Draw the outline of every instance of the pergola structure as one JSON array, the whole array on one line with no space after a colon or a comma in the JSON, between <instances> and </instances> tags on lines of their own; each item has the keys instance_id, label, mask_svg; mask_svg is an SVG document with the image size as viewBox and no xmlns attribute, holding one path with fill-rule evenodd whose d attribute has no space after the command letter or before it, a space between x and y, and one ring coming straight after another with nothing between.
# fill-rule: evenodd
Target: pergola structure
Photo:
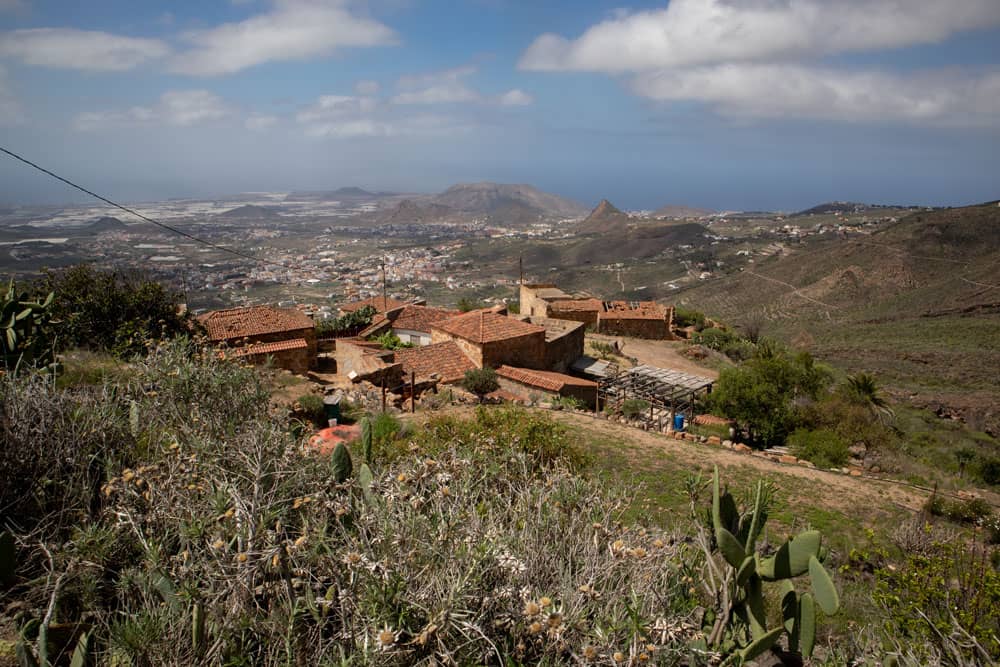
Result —
<instances>
[{"instance_id":1,"label":"pergola structure","mask_svg":"<svg viewBox=\"0 0 1000 667\"><path fill-rule=\"evenodd\" d=\"M624 371L610 364L607 375L599 380L599 406L610 405L618 407L627 399L640 399L650 404L648 419L662 429L666 419L669 426L672 415L685 412L689 423L693 418L694 404L699 394L709 394L714 381L709 378L698 376L675 370L642 365Z\"/></svg>"}]
</instances>

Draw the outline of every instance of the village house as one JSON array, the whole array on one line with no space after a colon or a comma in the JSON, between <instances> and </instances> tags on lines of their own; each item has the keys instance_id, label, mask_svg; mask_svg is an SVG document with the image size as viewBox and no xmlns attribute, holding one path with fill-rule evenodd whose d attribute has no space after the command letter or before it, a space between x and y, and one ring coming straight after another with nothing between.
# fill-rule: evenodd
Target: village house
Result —
<instances>
[{"instance_id":1,"label":"village house","mask_svg":"<svg viewBox=\"0 0 1000 667\"><path fill-rule=\"evenodd\" d=\"M430 345L432 341L431 326L436 323L460 315L461 311L429 307L416 304L407 304L376 315L371 324L358 335L363 337L376 336L390 331L404 343L409 343L420 346Z\"/></svg>"},{"instance_id":2,"label":"village house","mask_svg":"<svg viewBox=\"0 0 1000 667\"><path fill-rule=\"evenodd\" d=\"M577 399L584 405L593 409L597 403L598 383L557 372L520 368L503 365L496 370L501 389L521 398L530 400L535 395L570 397Z\"/></svg>"},{"instance_id":3,"label":"village house","mask_svg":"<svg viewBox=\"0 0 1000 667\"><path fill-rule=\"evenodd\" d=\"M454 341L479 369L486 366L494 368L507 364L530 368L545 368L546 346L546 329L542 326L522 321L492 310L476 310L431 325L433 343Z\"/></svg>"},{"instance_id":4,"label":"village house","mask_svg":"<svg viewBox=\"0 0 1000 667\"><path fill-rule=\"evenodd\" d=\"M212 311L197 318L204 327L211 343L232 348L227 354L232 357L246 358L253 363L262 363L270 358L277 366L299 373L305 373L314 366L317 353L315 325L312 319L298 310L277 308L269 306L257 306Z\"/></svg>"},{"instance_id":5,"label":"village house","mask_svg":"<svg viewBox=\"0 0 1000 667\"><path fill-rule=\"evenodd\" d=\"M522 284L520 288L520 313L533 317L540 317L579 322L599 334L628 336L651 339L674 339L672 329L674 308L652 301L605 301L589 296L573 296L550 284Z\"/></svg>"}]
</instances>

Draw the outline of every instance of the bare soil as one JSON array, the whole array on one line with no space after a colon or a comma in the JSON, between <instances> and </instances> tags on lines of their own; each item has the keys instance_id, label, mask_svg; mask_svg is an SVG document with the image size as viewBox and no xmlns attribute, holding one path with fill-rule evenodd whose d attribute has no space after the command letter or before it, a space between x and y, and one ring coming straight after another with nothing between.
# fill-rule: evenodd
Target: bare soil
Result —
<instances>
[{"instance_id":1,"label":"bare soil","mask_svg":"<svg viewBox=\"0 0 1000 667\"><path fill-rule=\"evenodd\" d=\"M673 369L709 378L714 380L718 378L718 371L699 364L682 353L686 345L684 342L674 341L650 340L634 338L596 334L588 334L586 339L612 344L617 340L623 355L637 359L639 364L645 364L662 368Z\"/></svg>"}]
</instances>

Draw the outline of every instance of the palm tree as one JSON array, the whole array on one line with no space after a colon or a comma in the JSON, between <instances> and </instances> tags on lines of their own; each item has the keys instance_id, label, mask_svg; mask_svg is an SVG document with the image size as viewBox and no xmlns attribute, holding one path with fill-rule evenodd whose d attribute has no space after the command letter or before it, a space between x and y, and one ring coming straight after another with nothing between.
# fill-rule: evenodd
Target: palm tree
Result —
<instances>
[{"instance_id":1,"label":"palm tree","mask_svg":"<svg viewBox=\"0 0 1000 667\"><path fill-rule=\"evenodd\" d=\"M847 378L845 389L845 394L851 402L867 407L881 423L886 419L892 420L895 414L882 395L873 375L861 372Z\"/></svg>"}]
</instances>

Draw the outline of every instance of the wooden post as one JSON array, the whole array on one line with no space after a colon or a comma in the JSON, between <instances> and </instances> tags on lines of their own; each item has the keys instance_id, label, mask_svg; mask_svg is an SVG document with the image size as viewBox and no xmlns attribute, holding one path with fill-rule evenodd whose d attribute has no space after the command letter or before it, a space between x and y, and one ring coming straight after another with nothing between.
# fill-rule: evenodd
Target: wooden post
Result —
<instances>
[{"instance_id":1,"label":"wooden post","mask_svg":"<svg viewBox=\"0 0 1000 667\"><path fill-rule=\"evenodd\" d=\"M411 395L411 414L415 412L415 372L411 371L410 385Z\"/></svg>"},{"instance_id":2,"label":"wooden post","mask_svg":"<svg viewBox=\"0 0 1000 667\"><path fill-rule=\"evenodd\" d=\"M519 256L519 282L522 286L524 283L523 260L523 256Z\"/></svg>"}]
</instances>

